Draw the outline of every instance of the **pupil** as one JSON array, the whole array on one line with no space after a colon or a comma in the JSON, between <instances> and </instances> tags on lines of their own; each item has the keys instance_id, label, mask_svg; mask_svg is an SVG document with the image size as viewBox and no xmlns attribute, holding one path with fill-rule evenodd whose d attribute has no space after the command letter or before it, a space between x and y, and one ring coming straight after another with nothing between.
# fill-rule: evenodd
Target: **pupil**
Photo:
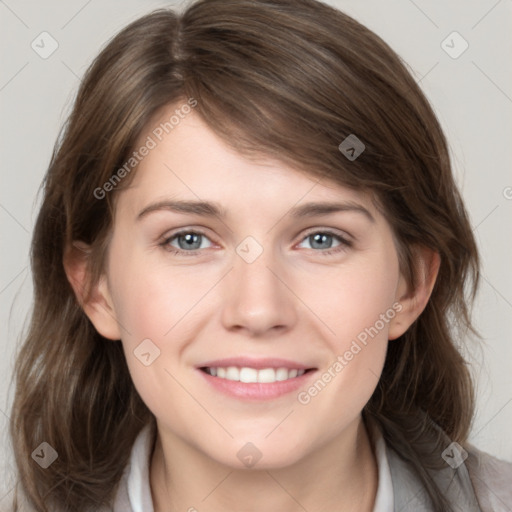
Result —
<instances>
[{"instance_id":1,"label":"pupil","mask_svg":"<svg viewBox=\"0 0 512 512\"><path fill-rule=\"evenodd\" d=\"M184 239L186 248L191 248L193 244L197 244L200 235L192 233L187 233L189 234L182 235L181 239ZM179 246L182 246L181 242ZM195 248L199 248L197 247L192 247Z\"/></svg>"},{"instance_id":2,"label":"pupil","mask_svg":"<svg viewBox=\"0 0 512 512\"><path fill-rule=\"evenodd\" d=\"M325 243L331 236L331 235L323 233L318 233L313 236L313 240L312 247L317 248L324 248L326 247L321 247L322 243ZM320 247L317 246L320 245Z\"/></svg>"}]
</instances>

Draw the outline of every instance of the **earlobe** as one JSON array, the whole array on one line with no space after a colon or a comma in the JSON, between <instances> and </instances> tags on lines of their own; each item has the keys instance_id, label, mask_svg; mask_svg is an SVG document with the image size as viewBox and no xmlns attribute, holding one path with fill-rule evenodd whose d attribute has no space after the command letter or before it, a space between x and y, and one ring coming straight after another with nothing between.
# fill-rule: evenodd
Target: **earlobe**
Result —
<instances>
[{"instance_id":1,"label":"earlobe","mask_svg":"<svg viewBox=\"0 0 512 512\"><path fill-rule=\"evenodd\" d=\"M435 251L425 247L415 247L416 262L415 287L406 282L405 278L401 274L399 284L397 288L397 295L396 299L402 308L390 322L388 334L388 339L392 340L397 338L404 334L424 310L429 300L438 275L440 264L440 255Z\"/></svg>"},{"instance_id":2,"label":"earlobe","mask_svg":"<svg viewBox=\"0 0 512 512\"><path fill-rule=\"evenodd\" d=\"M89 245L79 242L73 242L73 244L66 249L63 260L64 269L68 280L74 291L76 297L83 310L95 327L99 334L106 338L114 340L119 340L121 335L106 277L103 273L98 282L94 283L88 288L89 280L88 265L91 252Z\"/></svg>"}]
</instances>

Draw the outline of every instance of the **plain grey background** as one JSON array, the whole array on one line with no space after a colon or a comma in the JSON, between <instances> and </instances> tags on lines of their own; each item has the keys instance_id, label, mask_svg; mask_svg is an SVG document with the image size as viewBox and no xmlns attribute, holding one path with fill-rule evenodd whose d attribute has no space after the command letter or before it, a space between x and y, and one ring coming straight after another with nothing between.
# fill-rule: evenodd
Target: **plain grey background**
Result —
<instances>
[{"instance_id":1,"label":"plain grey background","mask_svg":"<svg viewBox=\"0 0 512 512\"><path fill-rule=\"evenodd\" d=\"M466 202L483 260L482 285L474 310L475 323L484 338L483 343L468 342L464 349L476 380L478 397L477 412L470 440L481 449L512 462L510 427L512 423L512 275L510 255L512 251L512 173L511 169L512 115L512 0L436 0L430 1L414 0L330 0L331 4L351 15L381 36L406 62L433 105L450 142L455 174ZM0 464L6 471L12 468L7 429L10 405L14 391L11 382L13 359L31 308L32 293L28 254L32 231L38 208L37 191L47 167L58 132L69 110L84 70L108 39L129 22L157 7L187 5L183 2L149 0L101 1L97 0L45 1L0 0L0 46L3 50L0 79L1 161L0 212L1 239L0 282L1 325L0 442L3 448ZM43 53L58 43L55 52L44 58L31 47L33 43ZM10 477L0 497L10 492Z\"/></svg>"}]
</instances>

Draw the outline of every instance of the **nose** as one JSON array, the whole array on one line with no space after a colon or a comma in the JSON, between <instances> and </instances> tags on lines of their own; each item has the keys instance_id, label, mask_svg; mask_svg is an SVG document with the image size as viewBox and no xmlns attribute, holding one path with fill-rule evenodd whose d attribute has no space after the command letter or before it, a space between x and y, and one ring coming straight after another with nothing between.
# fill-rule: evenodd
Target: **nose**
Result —
<instances>
[{"instance_id":1,"label":"nose","mask_svg":"<svg viewBox=\"0 0 512 512\"><path fill-rule=\"evenodd\" d=\"M249 263L235 253L234 266L226 278L222 316L223 325L227 330L243 332L252 337L273 336L290 330L297 320L297 310L298 300L289 286L283 266L273 256L271 250L266 250L254 261Z\"/></svg>"}]
</instances>

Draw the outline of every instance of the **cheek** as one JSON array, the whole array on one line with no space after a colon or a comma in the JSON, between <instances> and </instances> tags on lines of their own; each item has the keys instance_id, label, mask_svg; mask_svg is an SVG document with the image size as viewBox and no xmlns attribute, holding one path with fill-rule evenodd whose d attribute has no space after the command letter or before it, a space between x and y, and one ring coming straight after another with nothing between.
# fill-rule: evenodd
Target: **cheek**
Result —
<instances>
[{"instance_id":1,"label":"cheek","mask_svg":"<svg viewBox=\"0 0 512 512\"><path fill-rule=\"evenodd\" d=\"M140 343L141 339L150 338L159 346L167 340L194 316L194 309L211 286L212 276L205 275L200 271L191 272L187 269L172 268L153 258L135 253L113 272L113 286L116 291L114 302L117 318L126 328L129 332L123 340L132 343Z\"/></svg>"},{"instance_id":2,"label":"cheek","mask_svg":"<svg viewBox=\"0 0 512 512\"><path fill-rule=\"evenodd\" d=\"M179 361L183 346L178 335L181 325L178 320L186 313L184 305L183 292L168 284L154 273L141 271L140 273L132 272L118 289L118 297L116 311L119 320L127 329L123 331L122 342L128 367L134 386L144 402L157 418L167 414L174 418L190 403L183 403L183 394L173 377L175 373L174 362Z\"/></svg>"},{"instance_id":3,"label":"cheek","mask_svg":"<svg viewBox=\"0 0 512 512\"><path fill-rule=\"evenodd\" d=\"M387 258L368 258L328 276L315 282L322 285L323 293L320 293L320 287L310 288L311 304L316 304L318 316L328 325L330 333L326 335L331 356L311 387L303 390L303 394L298 398L300 403L315 411L314 415L332 417L332 430L340 428L347 419L357 416L371 396L379 380L387 350L389 323L396 315L395 293L398 276L398 263L391 255Z\"/></svg>"},{"instance_id":4,"label":"cheek","mask_svg":"<svg viewBox=\"0 0 512 512\"><path fill-rule=\"evenodd\" d=\"M376 254L370 254L365 258L355 259L353 264L342 266L335 271L324 272L309 280L303 289L303 296L308 298L307 304L313 312L328 328L332 347L339 354L350 348L351 341L358 338L364 341L365 335L369 336L368 331L371 331L372 338L386 339L390 321L395 315L394 304L399 273L397 261L392 254L383 258L381 253L378 259Z\"/></svg>"},{"instance_id":5,"label":"cheek","mask_svg":"<svg viewBox=\"0 0 512 512\"><path fill-rule=\"evenodd\" d=\"M162 396L168 397L165 401L165 414L178 414L181 408L191 407L189 402L184 401L183 392L172 376L176 374L176 366L181 360L182 352L193 337L191 330L196 329L201 322L199 317L208 301L201 299L211 287L212 276L200 271L191 273L189 269L173 268L132 251L130 257L116 260L120 262L111 272L111 278L116 316L122 327L122 342L132 380L138 392L151 411L157 416L162 416Z\"/></svg>"}]
</instances>

